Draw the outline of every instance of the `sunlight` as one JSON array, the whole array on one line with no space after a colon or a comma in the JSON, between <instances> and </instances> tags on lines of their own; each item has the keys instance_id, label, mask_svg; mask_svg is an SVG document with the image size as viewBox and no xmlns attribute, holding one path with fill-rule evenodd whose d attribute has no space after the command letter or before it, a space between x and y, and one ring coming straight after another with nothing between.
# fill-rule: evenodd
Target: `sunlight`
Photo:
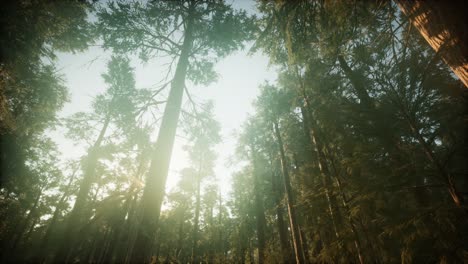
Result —
<instances>
[{"instance_id":1,"label":"sunlight","mask_svg":"<svg viewBox=\"0 0 468 264\"><path fill-rule=\"evenodd\" d=\"M460 0L431 2L417 1L262 1L258 0L58 1L7 1L0 7L0 196L0 263L122 263L259 264L360 263L466 263L468 239L467 120L466 36L460 26L464 24L466 4Z\"/></svg>"}]
</instances>

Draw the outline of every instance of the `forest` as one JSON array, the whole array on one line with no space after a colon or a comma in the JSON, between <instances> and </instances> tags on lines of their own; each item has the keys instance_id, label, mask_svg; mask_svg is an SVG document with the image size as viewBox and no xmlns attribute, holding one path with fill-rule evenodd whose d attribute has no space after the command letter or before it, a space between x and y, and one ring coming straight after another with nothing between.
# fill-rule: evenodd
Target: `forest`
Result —
<instances>
[{"instance_id":1,"label":"forest","mask_svg":"<svg viewBox=\"0 0 468 264\"><path fill-rule=\"evenodd\" d=\"M0 263L294 263L298 264L327 263L468 263L468 26L465 15L468 6L464 1L256 0L140 0L78 1L15 0L3 2L0 8ZM222 62L236 80L260 79L248 85L223 85ZM225 105L206 95L211 86L228 101L242 100L248 105ZM273 78L257 74L263 57ZM85 62L86 66L70 68L76 58ZM231 116L240 116L243 122L236 124ZM152 85L142 85L148 77ZM231 97L231 90L241 91Z\"/></svg>"}]
</instances>

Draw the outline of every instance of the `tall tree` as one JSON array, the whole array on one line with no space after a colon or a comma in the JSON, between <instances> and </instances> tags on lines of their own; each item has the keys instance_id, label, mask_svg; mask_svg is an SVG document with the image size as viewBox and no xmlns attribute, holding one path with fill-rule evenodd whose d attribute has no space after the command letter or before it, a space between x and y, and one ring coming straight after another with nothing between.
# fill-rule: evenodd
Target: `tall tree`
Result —
<instances>
[{"instance_id":1,"label":"tall tree","mask_svg":"<svg viewBox=\"0 0 468 264\"><path fill-rule=\"evenodd\" d=\"M70 214L65 232L65 238L55 258L55 262L68 262L70 253L76 246L76 241L80 227L83 221L83 210L88 200L91 187L95 179L95 173L99 158L101 146L110 127L111 121L118 125L129 124L128 121L132 122L135 105L133 101L136 94L134 77L128 59L120 57L113 57L108 64L108 72L102 75L108 87L106 93L97 97L94 104L95 115L101 128L98 133L97 137L88 150L88 154L84 161L83 168L83 178L72 210ZM81 124L75 120L70 120L73 126L78 126ZM81 128L75 127L76 131L71 131L72 134L80 133ZM83 113L78 113L74 117L87 116Z\"/></svg>"},{"instance_id":2,"label":"tall tree","mask_svg":"<svg viewBox=\"0 0 468 264\"><path fill-rule=\"evenodd\" d=\"M135 261L147 262L152 251L152 245L164 195L164 191L185 86L186 77L196 83L206 83L214 80L215 74L212 69L213 62L223 57L242 46L244 41L250 38L250 19L244 11L234 11L230 5L223 2L215 1L156 1L144 4L119 2L110 4L108 8L102 8L98 14L98 27L103 37L104 46L120 51L138 52L141 58L148 59L157 53L172 56L177 62L171 82L171 87L158 134L156 144L141 203L141 222L136 242Z\"/></svg>"},{"instance_id":3,"label":"tall tree","mask_svg":"<svg viewBox=\"0 0 468 264\"><path fill-rule=\"evenodd\" d=\"M191 262L196 263L200 261L199 240L200 217L202 202L202 195L201 193L203 180L213 175L213 171L215 158L214 146L219 143L220 139L219 130L220 130L219 123L217 123L213 116L213 104L210 102L202 106L202 111L197 113L193 116L189 117L189 121L184 127L184 129L189 136L190 141L186 148L191 164L190 170L192 175L195 193L195 202L194 223L192 233L192 243Z\"/></svg>"},{"instance_id":4,"label":"tall tree","mask_svg":"<svg viewBox=\"0 0 468 264\"><path fill-rule=\"evenodd\" d=\"M396 0L396 2L403 12L411 21L427 42L452 70L464 84L468 88L468 63L467 59L468 55L468 27L466 24L464 10L468 7L464 1L439 2L441 1L414 1L412 2Z\"/></svg>"},{"instance_id":5,"label":"tall tree","mask_svg":"<svg viewBox=\"0 0 468 264\"><path fill-rule=\"evenodd\" d=\"M0 144L1 151L0 158L0 188L15 188L8 183L28 171L25 154L35 146L31 145L42 132L56 121L56 114L68 98L68 92L63 83L63 78L53 64L57 51L80 51L85 49L92 40L87 19L87 12L92 5L86 2L68 1L57 3L52 3L45 1L16 1L3 4L0 10L1 19L0 24Z\"/></svg>"}]
</instances>

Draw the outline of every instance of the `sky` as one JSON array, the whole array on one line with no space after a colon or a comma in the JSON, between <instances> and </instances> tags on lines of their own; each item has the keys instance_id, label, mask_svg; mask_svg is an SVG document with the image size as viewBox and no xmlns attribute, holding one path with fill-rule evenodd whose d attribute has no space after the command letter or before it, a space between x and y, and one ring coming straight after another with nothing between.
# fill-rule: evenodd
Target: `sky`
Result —
<instances>
[{"instance_id":1,"label":"sky","mask_svg":"<svg viewBox=\"0 0 468 264\"><path fill-rule=\"evenodd\" d=\"M215 176L223 194L227 195L230 190L230 180L232 172L237 168L227 163L229 159L234 153L236 145L235 131L239 129L249 114L253 113L252 103L259 92L258 86L266 81L273 82L277 79L275 68L269 65L269 59L264 55L259 53L248 56L248 50L253 43L248 43L245 49L234 53L218 62L215 67L219 80L207 86L193 86L187 83L187 87L195 101L202 102L211 99L214 103L214 111L215 119L220 123L222 141L215 149L217 156L215 171ZM95 45L84 52L75 54L65 53L59 53L57 63L59 71L63 76L70 93L70 100L60 112L59 117L66 117L74 113L82 111L87 112L91 111L91 102L94 97L105 90L105 84L100 75L106 71L106 64L110 57L111 52L103 50ZM131 65L135 69L136 88L146 88L151 87L158 83L165 72L161 68L161 62L157 57L145 64L135 57L131 61ZM184 141L183 137L176 137L166 188L166 193L177 184L180 171L189 165L186 154L183 149ZM70 159L75 159L86 153L84 147L76 145L64 136L61 130L50 132L63 154L63 160ZM252 14L254 2L246 0L237 0L232 2L234 7L246 9ZM154 131L154 139L158 131ZM183 98L187 101L187 95Z\"/></svg>"}]
</instances>

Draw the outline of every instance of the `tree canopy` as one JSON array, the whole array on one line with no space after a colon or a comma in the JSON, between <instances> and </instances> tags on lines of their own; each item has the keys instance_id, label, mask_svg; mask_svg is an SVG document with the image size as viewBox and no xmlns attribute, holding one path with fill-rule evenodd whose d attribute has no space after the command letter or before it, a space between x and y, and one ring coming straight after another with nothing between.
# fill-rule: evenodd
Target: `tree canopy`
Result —
<instances>
[{"instance_id":1,"label":"tree canopy","mask_svg":"<svg viewBox=\"0 0 468 264\"><path fill-rule=\"evenodd\" d=\"M446 11L451 7L424 3L348 1L220 1L216 0L152 1L19 1L2 4L0 11L0 253L1 263L399 263L462 263L468 260L468 92L458 72L466 58L459 54L466 32L455 28ZM231 104L229 111L245 114L243 124L235 124L235 130L226 132L225 124L231 121L202 90L212 86L231 96L218 81L224 78L217 67L228 58L251 60L242 53L267 59L276 78L248 88L257 94L250 110ZM100 83L93 84L91 95L72 87L67 79L101 62ZM98 56L66 76L60 62L72 58L85 58L90 50ZM447 32L439 42L448 49L431 47L435 32ZM231 67L237 79L249 79ZM155 85L141 85L148 79L157 80ZM252 72L259 66L252 60ZM220 158L229 151L229 160ZM87 80L74 80L83 86ZM76 98L78 93L90 101Z\"/></svg>"}]
</instances>

